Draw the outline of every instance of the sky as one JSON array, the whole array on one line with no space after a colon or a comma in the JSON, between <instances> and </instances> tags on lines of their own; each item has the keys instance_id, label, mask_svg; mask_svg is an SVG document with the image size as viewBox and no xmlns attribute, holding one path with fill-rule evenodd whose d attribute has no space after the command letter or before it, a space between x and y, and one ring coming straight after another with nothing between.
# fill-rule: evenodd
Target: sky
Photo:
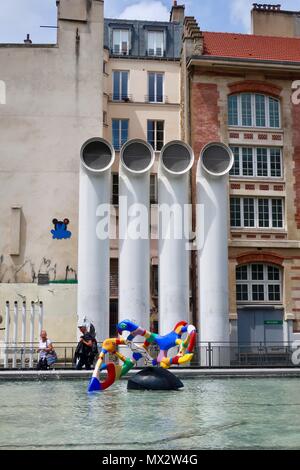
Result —
<instances>
[{"instance_id":1,"label":"sky","mask_svg":"<svg viewBox=\"0 0 300 470\"><path fill-rule=\"evenodd\" d=\"M35 43L56 43L56 30L39 27L45 25L56 26L56 0L0 0L0 43L22 43L28 32ZM186 7L186 14L197 18L200 28L205 31L216 31L250 33L251 26L250 19L250 12L254 0L178 0L178 4L184 3ZM158 21L169 21L169 12L174 0L105 0L105 16L114 18L143 19ZM300 11L300 0L279 0L283 9L296 11Z\"/></svg>"}]
</instances>

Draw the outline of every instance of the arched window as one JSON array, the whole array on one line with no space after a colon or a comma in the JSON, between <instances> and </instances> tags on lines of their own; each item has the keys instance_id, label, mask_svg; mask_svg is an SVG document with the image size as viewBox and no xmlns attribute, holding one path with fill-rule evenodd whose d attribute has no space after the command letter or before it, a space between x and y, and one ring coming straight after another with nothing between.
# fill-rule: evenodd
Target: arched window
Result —
<instances>
[{"instance_id":1,"label":"arched window","mask_svg":"<svg viewBox=\"0 0 300 470\"><path fill-rule=\"evenodd\" d=\"M241 93L228 96L228 122L229 126L251 127L266 128L281 128L280 103L279 99L267 95L256 93Z\"/></svg>"},{"instance_id":2,"label":"arched window","mask_svg":"<svg viewBox=\"0 0 300 470\"><path fill-rule=\"evenodd\" d=\"M277 304L282 302L282 269L279 267L271 264L255 263L238 266L236 270L236 285L237 303L262 303Z\"/></svg>"}]
</instances>

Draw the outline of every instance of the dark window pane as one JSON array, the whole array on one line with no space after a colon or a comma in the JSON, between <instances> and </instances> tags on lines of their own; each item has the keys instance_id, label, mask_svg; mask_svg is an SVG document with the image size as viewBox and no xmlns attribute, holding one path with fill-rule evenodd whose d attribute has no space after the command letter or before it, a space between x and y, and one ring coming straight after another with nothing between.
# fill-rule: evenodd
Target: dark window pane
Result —
<instances>
[{"instance_id":1,"label":"dark window pane","mask_svg":"<svg viewBox=\"0 0 300 470\"><path fill-rule=\"evenodd\" d=\"M156 74L156 101L159 102L163 102L163 75L161 74Z\"/></svg>"},{"instance_id":2,"label":"dark window pane","mask_svg":"<svg viewBox=\"0 0 300 470\"><path fill-rule=\"evenodd\" d=\"M120 120L114 119L112 121L112 129L113 145L116 150L119 150L120 148Z\"/></svg>"},{"instance_id":3,"label":"dark window pane","mask_svg":"<svg viewBox=\"0 0 300 470\"><path fill-rule=\"evenodd\" d=\"M270 127L273 128L279 128L280 126L280 112L279 101L276 99L270 97L269 100L269 105L270 123Z\"/></svg>"},{"instance_id":4,"label":"dark window pane","mask_svg":"<svg viewBox=\"0 0 300 470\"><path fill-rule=\"evenodd\" d=\"M246 148L242 148L242 154L243 172L243 176L253 176L253 153L252 148L244 147Z\"/></svg>"},{"instance_id":5,"label":"dark window pane","mask_svg":"<svg viewBox=\"0 0 300 470\"><path fill-rule=\"evenodd\" d=\"M231 227L241 227L241 202L240 198L238 198L232 197L230 200L230 213L231 223Z\"/></svg>"},{"instance_id":6,"label":"dark window pane","mask_svg":"<svg viewBox=\"0 0 300 470\"><path fill-rule=\"evenodd\" d=\"M149 96L149 101L151 102L155 101L155 75L154 73L150 73L149 76L149 88L148 92Z\"/></svg>"},{"instance_id":7,"label":"dark window pane","mask_svg":"<svg viewBox=\"0 0 300 470\"><path fill-rule=\"evenodd\" d=\"M234 155L234 163L231 170L230 171L230 175L233 176L239 176L240 174L240 162L239 151L239 147L231 147L231 149Z\"/></svg>"},{"instance_id":8,"label":"dark window pane","mask_svg":"<svg viewBox=\"0 0 300 470\"><path fill-rule=\"evenodd\" d=\"M274 266L268 266L268 280L271 281L280 280L280 272L279 268L278 268Z\"/></svg>"},{"instance_id":9,"label":"dark window pane","mask_svg":"<svg viewBox=\"0 0 300 470\"><path fill-rule=\"evenodd\" d=\"M157 130L159 131L163 131L164 129L164 121L157 121Z\"/></svg>"},{"instance_id":10,"label":"dark window pane","mask_svg":"<svg viewBox=\"0 0 300 470\"><path fill-rule=\"evenodd\" d=\"M272 199L272 227L275 228L283 228L283 203L282 199Z\"/></svg>"},{"instance_id":11,"label":"dark window pane","mask_svg":"<svg viewBox=\"0 0 300 470\"><path fill-rule=\"evenodd\" d=\"M116 100L120 100L120 72L114 72L113 75L113 99Z\"/></svg>"},{"instance_id":12,"label":"dark window pane","mask_svg":"<svg viewBox=\"0 0 300 470\"><path fill-rule=\"evenodd\" d=\"M281 150L276 148L277 149L271 149L270 152L270 160L271 176L274 177L281 177L282 175L281 154Z\"/></svg>"},{"instance_id":13,"label":"dark window pane","mask_svg":"<svg viewBox=\"0 0 300 470\"><path fill-rule=\"evenodd\" d=\"M267 178L268 174L268 160L267 149L265 148L257 148L257 176L261 177L266 176Z\"/></svg>"},{"instance_id":14,"label":"dark window pane","mask_svg":"<svg viewBox=\"0 0 300 470\"><path fill-rule=\"evenodd\" d=\"M237 126L238 124L238 98L236 95L232 95L228 97L228 122L230 126Z\"/></svg>"},{"instance_id":15,"label":"dark window pane","mask_svg":"<svg viewBox=\"0 0 300 470\"><path fill-rule=\"evenodd\" d=\"M248 266L244 265L245 266L241 266L237 267L236 272L236 276L237 280L243 281L242 280L248 281Z\"/></svg>"},{"instance_id":16,"label":"dark window pane","mask_svg":"<svg viewBox=\"0 0 300 470\"><path fill-rule=\"evenodd\" d=\"M149 144L152 145L153 148L155 148L155 138L154 140L155 134L155 121L148 121L147 126L147 139Z\"/></svg>"},{"instance_id":17,"label":"dark window pane","mask_svg":"<svg viewBox=\"0 0 300 470\"><path fill-rule=\"evenodd\" d=\"M256 118L256 126L261 127L265 127L266 125L265 105L265 96L256 94L255 97Z\"/></svg>"},{"instance_id":18,"label":"dark window pane","mask_svg":"<svg viewBox=\"0 0 300 470\"><path fill-rule=\"evenodd\" d=\"M252 98L251 94L246 94L246 93L241 95L241 99L242 119L242 126L252 126Z\"/></svg>"},{"instance_id":19,"label":"dark window pane","mask_svg":"<svg viewBox=\"0 0 300 470\"><path fill-rule=\"evenodd\" d=\"M118 205L119 191L119 179L118 174L113 174L112 177L112 204L114 205Z\"/></svg>"},{"instance_id":20,"label":"dark window pane","mask_svg":"<svg viewBox=\"0 0 300 470\"><path fill-rule=\"evenodd\" d=\"M259 222L259 227L262 228L269 228L270 224L269 215L269 200L267 199L259 199L258 202Z\"/></svg>"},{"instance_id":21,"label":"dark window pane","mask_svg":"<svg viewBox=\"0 0 300 470\"><path fill-rule=\"evenodd\" d=\"M269 285L268 288L268 299L271 303L271 301L277 302L281 301L280 285L278 284L274 285Z\"/></svg>"},{"instance_id":22,"label":"dark window pane","mask_svg":"<svg viewBox=\"0 0 300 470\"><path fill-rule=\"evenodd\" d=\"M157 204L157 179L156 175L151 175L150 178L150 203L153 204Z\"/></svg>"},{"instance_id":23,"label":"dark window pane","mask_svg":"<svg viewBox=\"0 0 300 470\"><path fill-rule=\"evenodd\" d=\"M257 280L264 280L264 265L262 264L254 264L252 265L251 266L251 276L252 280L256 281Z\"/></svg>"},{"instance_id":24,"label":"dark window pane","mask_svg":"<svg viewBox=\"0 0 300 470\"><path fill-rule=\"evenodd\" d=\"M245 198L243 199L244 205L244 226L247 227L254 227L255 225L255 216L254 203L254 199L252 198Z\"/></svg>"},{"instance_id":25,"label":"dark window pane","mask_svg":"<svg viewBox=\"0 0 300 470\"><path fill-rule=\"evenodd\" d=\"M128 97L128 72L122 72L121 77L122 82L121 80L122 99L127 99Z\"/></svg>"},{"instance_id":26,"label":"dark window pane","mask_svg":"<svg viewBox=\"0 0 300 470\"><path fill-rule=\"evenodd\" d=\"M236 289L236 294L237 301L248 301L248 285L246 284L237 284Z\"/></svg>"},{"instance_id":27,"label":"dark window pane","mask_svg":"<svg viewBox=\"0 0 300 470\"><path fill-rule=\"evenodd\" d=\"M264 295L264 285L262 284L253 284L252 287L252 300L255 301L263 301L265 300Z\"/></svg>"}]
</instances>

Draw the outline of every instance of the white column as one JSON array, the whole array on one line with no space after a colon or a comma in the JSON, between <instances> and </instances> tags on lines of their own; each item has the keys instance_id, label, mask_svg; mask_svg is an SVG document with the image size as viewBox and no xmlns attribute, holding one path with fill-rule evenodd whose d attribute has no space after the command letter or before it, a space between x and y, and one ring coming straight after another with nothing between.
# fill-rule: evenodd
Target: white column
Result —
<instances>
[{"instance_id":1,"label":"white column","mask_svg":"<svg viewBox=\"0 0 300 470\"><path fill-rule=\"evenodd\" d=\"M87 141L83 146L81 152L79 215L79 237L78 260L78 303L77 312L80 321L85 317L95 325L98 342L109 336L109 274L110 254L109 225L110 213L109 209L111 190L111 169L115 156L114 150L110 144L101 138L94 138Z\"/></svg>"},{"instance_id":2,"label":"white column","mask_svg":"<svg viewBox=\"0 0 300 470\"><path fill-rule=\"evenodd\" d=\"M179 141L174 141L165 145L162 150L160 156L158 175L159 232L159 332L163 335L172 331L177 322L184 320L189 322L190 305L189 298L189 263L190 259L189 244L191 229L191 213L189 209L190 179L190 171L194 162L193 150L186 143Z\"/></svg>"},{"instance_id":3,"label":"white column","mask_svg":"<svg viewBox=\"0 0 300 470\"><path fill-rule=\"evenodd\" d=\"M23 369L25 366L25 359L26 353L25 355L26 345L26 304L25 300L22 304L22 330L21 337L23 352L22 357L22 361L21 365Z\"/></svg>"},{"instance_id":4,"label":"white column","mask_svg":"<svg viewBox=\"0 0 300 470\"><path fill-rule=\"evenodd\" d=\"M9 336L10 330L10 304L7 300L5 307L6 316L5 319L5 343L4 348L5 346L4 357L4 368L8 368L8 359L9 355L7 351L10 345L9 342L10 334Z\"/></svg>"},{"instance_id":5,"label":"white column","mask_svg":"<svg viewBox=\"0 0 300 470\"><path fill-rule=\"evenodd\" d=\"M229 343L229 315L228 292L228 221L229 217L228 182L228 175L233 163L233 154L228 147L220 143L211 143L203 147L197 169L197 204L201 205L202 217L197 220L197 240L202 242L198 252L198 294L200 321L198 327L201 342L214 342L215 346L212 365L228 365L228 350L223 343ZM223 344L223 348L219 347Z\"/></svg>"},{"instance_id":6,"label":"white column","mask_svg":"<svg viewBox=\"0 0 300 470\"><path fill-rule=\"evenodd\" d=\"M147 143L138 139L127 142L122 148L120 156L119 185L119 301L119 321L129 318L145 329L149 329L150 321L150 171L154 163L155 156L152 147Z\"/></svg>"},{"instance_id":7,"label":"white column","mask_svg":"<svg viewBox=\"0 0 300 470\"><path fill-rule=\"evenodd\" d=\"M29 366L31 368L33 368L33 358L34 352L33 354L34 346L34 334L35 314L35 305L33 301L31 302L30 313L30 332L29 336L30 346L31 353L30 351Z\"/></svg>"},{"instance_id":8,"label":"white column","mask_svg":"<svg viewBox=\"0 0 300 470\"><path fill-rule=\"evenodd\" d=\"M12 345L14 349L13 355L12 368L16 368L17 362L16 363L17 355L16 350L17 346L18 334L18 303L16 300L14 303L14 307L13 326L13 343Z\"/></svg>"}]
</instances>

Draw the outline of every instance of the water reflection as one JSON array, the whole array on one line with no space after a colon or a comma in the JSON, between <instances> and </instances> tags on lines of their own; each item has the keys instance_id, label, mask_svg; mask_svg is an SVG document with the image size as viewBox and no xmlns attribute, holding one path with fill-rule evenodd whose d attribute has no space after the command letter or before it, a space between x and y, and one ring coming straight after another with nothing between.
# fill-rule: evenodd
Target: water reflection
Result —
<instances>
[{"instance_id":1,"label":"water reflection","mask_svg":"<svg viewBox=\"0 0 300 470\"><path fill-rule=\"evenodd\" d=\"M125 381L120 382L101 394L86 395L86 381L16 382L0 383L1 422L0 431L0 448L132 449L137 448L156 449L267 448L300 448L300 415L298 411L300 404L298 379L195 379L185 381L185 388L178 392L153 392L127 391Z\"/></svg>"}]
</instances>

